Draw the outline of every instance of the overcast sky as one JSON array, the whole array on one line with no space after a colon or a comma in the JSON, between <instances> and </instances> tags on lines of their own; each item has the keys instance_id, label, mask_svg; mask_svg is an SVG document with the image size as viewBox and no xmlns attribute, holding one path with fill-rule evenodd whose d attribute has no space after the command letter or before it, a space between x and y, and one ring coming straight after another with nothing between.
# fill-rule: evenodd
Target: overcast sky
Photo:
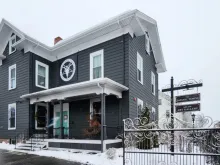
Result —
<instances>
[{"instance_id":1,"label":"overcast sky","mask_svg":"<svg viewBox=\"0 0 220 165\"><path fill-rule=\"evenodd\" d=\"M220 110L219 106L220 100L220 62L220 9L220 0L132 0L73 0L21 0L17 1L13 0L0 0L0 19L5 18L26 33L44 43L52 46L54 37L59 36L65 38L90 27L120 13L130 9L138 9L156 20L158 25L161 42L167 68L167 72L159 75L160 88L168 84L172 75L175 79L175 83L189 79L203 80L204 86L200 91L202 94L202 113L212 116L215 120L220 118Z\"/></svg>"}]
</instances>

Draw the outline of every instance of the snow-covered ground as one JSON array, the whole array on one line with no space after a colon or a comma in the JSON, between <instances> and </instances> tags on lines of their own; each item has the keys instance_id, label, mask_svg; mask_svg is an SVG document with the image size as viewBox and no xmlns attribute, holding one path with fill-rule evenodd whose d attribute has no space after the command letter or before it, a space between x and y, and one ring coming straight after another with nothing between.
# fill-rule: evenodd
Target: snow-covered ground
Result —
<instances>
[{"instance_id":1,"label":"snow-covered ground","mask_svg":"<svg viewBox=\"0 0 220 165\"><path fill-rule=\"evenodd\" d=\"M162 144L159 148L155 148L151 150L140 150L136 148L129 148L125 150L128 151L133 151L138 153L134 154L136 153L126 153L126 159L127 165L143 165L147 164L152 165L176 165L174 164L191 165L197 164L204 165L208 165L207 161L207 157L203 156L177 155L173 156L170 154L157 154L163 151L169 153L167 146L163 145ZM33 154L41 156L54 157L59 159L63 159L78 162L80 162L84 164L95 165L122 165L123 163L123 152L122 148L120 149L116 149L115 159L108 159L107 154L105 153L89 154L89 153L85 151L77 153L73 151L53 151L49 150L31 151L21 151L29 154ZM6 143L0 143L0 149L4 149L14 151L14 145L4 144ZM141 152L143 153L141 154L137 152Z\"/></svg>"},{"instance_id":2,"label":"snow-covered ground","mask_svg":"<svg viewBox=\"0 0 220 165\"><path fill-rule=\"evenodd\" d=\"M41 156L53 157L77 162L85 163L93 165L122 165L123 158L122 157L122 149L117 149L115 158L112 160L107 158L107 157L106 153L90 154L87 153L89 152L74 153L70 151L55 151L47 150L33 151L35 152L29 151L21 151L29 154L33 154ZM6 143L0 143L0 149L4 149L14 151L14 145L4 144Z\"/></svg>"}]
</instances>

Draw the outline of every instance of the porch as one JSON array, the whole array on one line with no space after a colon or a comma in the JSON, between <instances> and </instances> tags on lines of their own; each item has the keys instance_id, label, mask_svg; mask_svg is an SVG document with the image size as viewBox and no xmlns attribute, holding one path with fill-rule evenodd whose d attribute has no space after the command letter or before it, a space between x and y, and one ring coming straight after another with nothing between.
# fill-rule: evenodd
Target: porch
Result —
<instances>
[{"instance_id":1,"label":"porch","mask_svg":"<svg viewBox=\"0 0 220 165\"><path fill-rule=\"evenodd\" d=\"M103 151L108 148L113 146L117 147L121 147L121 140L115 139L122 131L122 114L121 110L122 104L122 93L128 90L128 88L114 81L107 78L102 78L75 84L68 85L20 96L24 99L30 99L31 108L30 109L30 119L31 117L30 131L31 135L35 134L39 138L46 138L49 148L57 148L78 149L99 151Z\"/></svg>"}]
</instances>

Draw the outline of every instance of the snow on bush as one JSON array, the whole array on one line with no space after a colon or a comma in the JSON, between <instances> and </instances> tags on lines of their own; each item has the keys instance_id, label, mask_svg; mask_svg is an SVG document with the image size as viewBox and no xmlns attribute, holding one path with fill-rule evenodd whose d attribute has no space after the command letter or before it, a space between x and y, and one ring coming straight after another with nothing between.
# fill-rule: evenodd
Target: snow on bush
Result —
<instances>
[{"instance_id":1,"label":"snow on bush","mask_svg":"<svg viewBox=\"0 0 220 165\"><path fill-rule=\"evenodd\" d=\"M111 148L107 150L106 153L108 159L114 159L116 156L116 149L115 148Z\"/></svg>"}]
</instances>

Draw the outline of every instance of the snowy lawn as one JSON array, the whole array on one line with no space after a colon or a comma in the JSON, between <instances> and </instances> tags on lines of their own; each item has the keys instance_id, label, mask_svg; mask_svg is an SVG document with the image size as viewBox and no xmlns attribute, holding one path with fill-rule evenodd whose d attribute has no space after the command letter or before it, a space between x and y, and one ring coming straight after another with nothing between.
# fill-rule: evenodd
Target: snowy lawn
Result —
<instances>
[{"instance_id":1,"label":"snowy lawn","mask_svg":"<svg viewBox=\"0 0 220 165\"><path fill-rule=\"evenodd\" d=\"M41 156L54 157L54 158L63 159L71 161L79 162L84 164L99 165L122 165L123 158L122 157L122 149L117 149L116 152L116 157L112 160L107 158L107 157L106 153L90 154L87 153L89 152L73 153L73 151L53 151L49 150L31 151L21 151L29 154L33 154ZM0 143L0 149L4 149L14 151L14 145L4 144L6 143Z\"/></svg>"}]
</instances>

